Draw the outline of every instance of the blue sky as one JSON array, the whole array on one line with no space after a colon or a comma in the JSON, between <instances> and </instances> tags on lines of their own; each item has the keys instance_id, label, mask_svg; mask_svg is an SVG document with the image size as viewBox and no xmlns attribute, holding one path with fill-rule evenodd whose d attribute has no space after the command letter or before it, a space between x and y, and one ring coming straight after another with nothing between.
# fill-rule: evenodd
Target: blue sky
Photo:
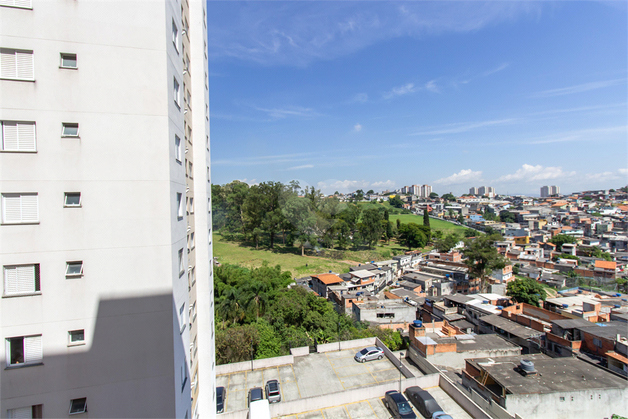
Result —
<instances>
[{"instance_id":1,"label":"blue sky","mask_svg":"<svg viewBox=\"0 0 628 419\"><path fill-rule=\"evenodd\" d=\"M223 184L238 179L253 183L272 180L286 182L294 179L328 193L373 189L377 191L415 184L431 184L435 192L463 194L472 186L493 185L498 193L537 194L542 185L559 185L562 192L599 188L616 188L628 184L627 78L628 58L627 10L625 2L340 2L245 2L209 1L210 117L213 183Z\"/></svg>"}]
</instances>

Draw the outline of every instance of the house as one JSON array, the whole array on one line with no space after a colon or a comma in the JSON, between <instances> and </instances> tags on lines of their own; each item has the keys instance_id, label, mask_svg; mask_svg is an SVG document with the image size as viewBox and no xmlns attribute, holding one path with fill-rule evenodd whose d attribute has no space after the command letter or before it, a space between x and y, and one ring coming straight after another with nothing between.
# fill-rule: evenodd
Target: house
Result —
<instances>
[{"instance_id":1,"label":"house","mask_svg":"<svg viewBox=\"0 0 628 419\"><path fill-rule=\"evenodd\" d=\"M311 280L312 288L320 297L328 298L328 290L329 286L334 285L341 284L345 281L337 275L332 273L327 274L312 275Z\"/></svg>"},{"instance_id":2,"label":"house","mask_svg":"<svg viewBox=\"0 0 628 419\"><path fill-rule=\"evenodd\" d=\"M412 305L399 300L379 300L376 302L368 302L361 304L353 304L352 311L353 317L358 321L366 321L377 325L381 327L400 328L406 328L408 323L416 320L416 315L417 309Z\"/></svg>"},{"instance_id":3,"label":"house","mask_svg":"<svg viewBox=\"0 0 628 419\"><path fill-rule=\"evenodd\" d=\"M496 417L504 417L504 408L513 418L516 414L523 418L554 419L610 417L618 412L628 412L628 387L625 380L596 366L576 358L551 358L542 354L467 359L462 375L462 385L478 393L491 403L481 402L480 406L486 409Z\"/></svg>"},{"instance_id":4,"label":"house","mask_svg":"<svg viewBox=\"0 0 628 419\"><path fill-rule=\"evenodd\" d=\"M507 283L514 279L513 272L513 265L507 265L502 269L495 270L491 273L490 277L498 283Z\"/></svg>"}]
</instances>

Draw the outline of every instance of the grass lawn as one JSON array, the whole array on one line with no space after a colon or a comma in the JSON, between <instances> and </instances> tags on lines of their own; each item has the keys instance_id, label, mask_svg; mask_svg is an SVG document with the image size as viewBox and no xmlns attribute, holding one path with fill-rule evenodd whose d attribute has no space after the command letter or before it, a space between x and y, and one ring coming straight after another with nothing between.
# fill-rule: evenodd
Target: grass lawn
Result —
<instances>
[{"instance_id":1,"label":"grass lawn","mask_svg":"<svg viewBox=\"0 0 628 419\"><path fill-rule=\"evenodd\" d=\"M430 227L434 230L438 230L443 231L444 234L457 233L464 236L465 227L461 226L445 221L437 219L430 218ZM412 222L423 226L423 215L405 214L391 214L389 217L390 221L394 222L398 219L404 224Z\"/></svg>"},{"instance_id":2,"label":"grass lawn","mask_svg":"<svg viewBox=\"0 0 628 419\"><path fill-rule=\"evenodd\" d=\"M271 266L280 265L283 270L291 271L293 277L300 277L320 273L324 273L330 270L340 273L344 273L349 271L349 264L341 261L311 256L300 256L300 249L290 248L286 248L281 245L276 245L277 249L273 251L261 246L257 251L254 247L243 245L236 241L227 241L219 234L213 233L213 249L214 255L220 263L226 263L235 264L250 268L262 266L262 264L265 260Z\"/></svg>"}]
</instances>

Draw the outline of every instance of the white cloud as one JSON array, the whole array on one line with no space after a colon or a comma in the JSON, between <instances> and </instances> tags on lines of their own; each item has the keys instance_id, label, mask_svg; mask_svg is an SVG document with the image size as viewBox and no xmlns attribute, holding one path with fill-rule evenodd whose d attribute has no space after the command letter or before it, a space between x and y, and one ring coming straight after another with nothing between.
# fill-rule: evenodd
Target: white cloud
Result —
<instances>
[{"instance_id":1,"label":"white cloud","mask_svg":"<svg viewBox=\"0 0 628 419\"><path fill-rule=\"evenodd\" d=\"M236 179L239 180L239 181L247 184L250 186L258 185L260 183L255 179L249 179L246 178L242 179Z\"/></svg>"},{"instance_id":2,"label":"white cloud","mask_svg":"<svg viewBox=\"0 0 628 419\"><path fill-rule=\"evenodd\" d=\"M624 183L627 179L628 173L628 169L624 168L621 168L614 172L612 171L607 171L600 173L590 173L585 175L585 179L589 181L595 181L602 182L621 179Z\"/></svg>"},{"instance_id":3,"label":"white cloud","mask_svg":"<svg viewBox=\"0 0 628 419\"><path fill-rule=\"evenodd\" d=\"M535 166L527 164L523 164L522 167L512 174L504 175L497 179L497 182L507 183L520 181L524 181L528 182L535 181L549 180L573 176L577 173L575 171L569 172L563 171L561 167L544 167L540 165Z\"/></svg>"},{"instance_id":4,"label":"white cloud","mask_svg":"<svg viewBox=\"0 0 628 419\"><path fill-rule=\"evenodd\" d=\"M628 168L622 168L618 169L618 171L621 175L628 176Z\"/></svg>"},{"instance_id":5,"label":"white cloud","mask_svg":"<svg viewBox=\"0 0 628 419\"><path fill-rule=\"evenodd\" d=\"M354 127L354 129L356 132L360 132L362 129L362 125L358 123L358 125L357 123Z\"/></svg>"},{"instance_id":6,"label":"white cloud","mask_svg":"<svg viewBox=\"0 0 628 419\"><path fill-rule=\"evenodd\" d=\"M457 185L466 183L477 182L482 180L482 171L474 171L470 169L464 169L459 172L447 177L439 179L433 182L434 184L445 185Z\"/></svg>"},{"instance_id":7,"label":"white cloud","mask_svg":"<svg viewBox=\"0 0 628 419\"><path fill-rule=\"evenodd\" d=\"M616 79L612 80L607 80L603 81L591 82L573 86L555 89L546 90L544 91L534 93L529 97L548 97L566 95L575 93L579 93L602 88L614 86L626 83L626 79Z\"/></svg>"},{"instance_id":8,"label":"white cloud","mask_svg":"<svg viewBox=\"0 0 628 419\"><path fill-rule=\"evenodd\" d=\"M291 167L285 170L292 170L307 169L312 168L315 166L311 164L305 164L307 165L303 165Z\"/></svg>"},{"instance_id":9,"label":"white cloud","mask_svg":"<svg viewBox=\"0 0 628 419\"><path fill-rule=\"evenodd\" d=\"M426 90L436 93L440 93L440 91L437 85L436 84L436 80L432 80L428 82L424 86Z\"/></svg>"},{"instance_id":10,"label":"white cloud","mask_svg":"<svg viewBox=\"0 0 628 419\"><path fill-rule=\"evenodd\" d=\"M318 188L325 194L330 194L336 191L343 193L354 191L358 189L365 188L370 186L370 182L363 180L339 180L332 179L323 181L317 183Z\"/></svg>"},{"instance_id":11,"label":"white cloud","mask_svg":"<svg viewBox=\"0 0 628 419\"><path fill-rule=\"evenodd\" d=\"M400 86L392 88L392 90L383 94L383 98L386 99L390 99L396 96L401 96L416 92L418 90L415 86L414 83L407 83L407 84Z\"/></svg>"},{"instance_id":12,"label":"white cloud","mask_svg":"<svg viewBox=\"0 0 628 419\"><path fill-rule=\"evenodd\" d=\"M501 71L507 68L510 64L511 63L504 63L495 68L490 70L483 73L483 76L487 76Z\"/></svg>"},{"instance_id":13,"label":"white cloud","mask_svg":"<svg viewBox=\"0 0 628 419\"><path fill-rule=\"evenodd\" d=\"M519 122L521 120L517 118L510 118L506 119L484 121L469 123L458 123L445 125L443 128L417 132L409 135L432 135L451 134L467 132L475 129L493 126L507 125Z\"/></svg>"},{"instance_id":14,"label":"white cloud","mask_svg":"<svg viewBox=\"0 0 628 419\"><path fill-rule=\"evenodd\" d=\"M366 103L368 100L368 95L365 93L358 93L351 99L350 103Z\"/></svg>"},{"instance_id":15,"label":"white cloud","mask_svg":"<svg viewBox=\"0 0 628 419\"><path fill-rule=\"evenodd\" d=\"M258 107L254 106L253 108L259 111L267 113L271 118L278 119L283 119L289 117L312 118L322 115L311 108L307 108L298 106L290 106L282 108L266 108Z\"/></svg>"},{"instance_id":16,"label":"white cloud","mask_svg":"<svg viewBox=\"0 0 628 419\"><path fill-rule=\"evenodd\" d=\"M396 184L397 183L391 180L386 180L388 181L380 181L372 183L370 186L375 188L379 188L383 190L393 188Z\"/></svg>"}]
</instances>

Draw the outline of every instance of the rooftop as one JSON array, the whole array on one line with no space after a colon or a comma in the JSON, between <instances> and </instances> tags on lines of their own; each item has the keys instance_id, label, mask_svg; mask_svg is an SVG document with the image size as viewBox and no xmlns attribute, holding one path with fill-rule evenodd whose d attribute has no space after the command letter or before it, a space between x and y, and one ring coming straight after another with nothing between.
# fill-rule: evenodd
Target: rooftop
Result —
<instances>
[{"instance_id":1,"label":"rooftop","mask_svg":"<svg viewBox=\"0 0 628 419\"><path fill-rule=\"evenodd\" d=\"M350 272L351 275L358 278L363 279L372 277L378 274L375 274L377 273L367 270L356 270L358 271L354 271Z\"/></svg>"},{"instance_id":2,"label":"rooftop","mask_svg":"<svg viewBox=\"0 0 628 419\"><path fill-rule=\"evenodd\" d=\"M492 315L481 317L480 320L481 321L499 328L513 335L526 339L536 337L543 333L538 331L519 324L496 314L492 314Z\"/></svg>"},{"instance_id":3,"label":"rooftop","mask_svg":"<svg viewBox=\"0 0 628 419\"><path fill-rule=\"evenodd\" d=\"M602 388L626 388L626 381L597 367L576 358L551 358L542 354L476 359L466 360L476 368L486 370L495 381L506 388L507 393L518 394L535 394L569 392L580 390L586 390ZM534 375L523 376L517 371L521 358L532 361L538 373Z\"/></svg>"},{"instance_id":4,"label":"rooftop","mask_svg":"<svg viewBox=\"0 0 628 419\"><path fill-rule=\"evenodd\" d=\"M313 279L317 278L318 279L323 283L328 285L331 284L340 283L345 281L338 276L334 274L320 274L318 275L312 275Z\"/></svg>"}]
</instances>

